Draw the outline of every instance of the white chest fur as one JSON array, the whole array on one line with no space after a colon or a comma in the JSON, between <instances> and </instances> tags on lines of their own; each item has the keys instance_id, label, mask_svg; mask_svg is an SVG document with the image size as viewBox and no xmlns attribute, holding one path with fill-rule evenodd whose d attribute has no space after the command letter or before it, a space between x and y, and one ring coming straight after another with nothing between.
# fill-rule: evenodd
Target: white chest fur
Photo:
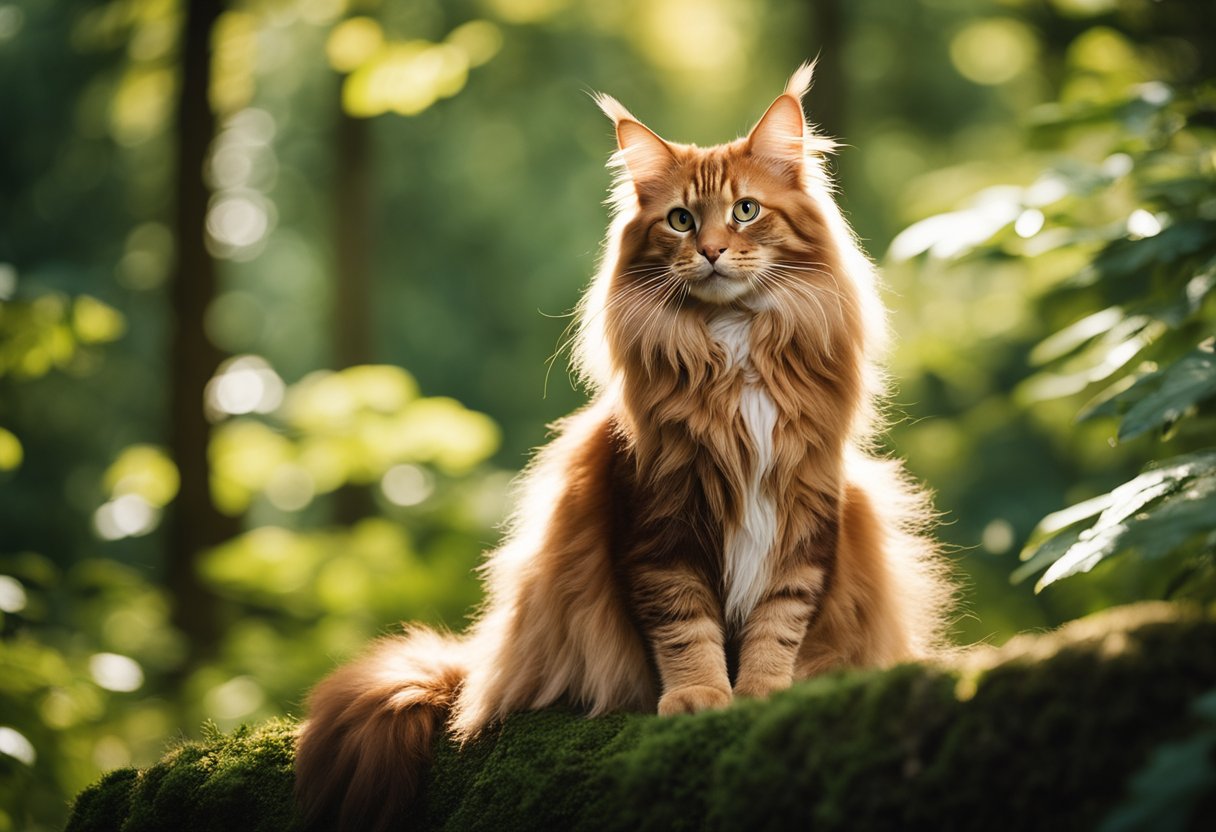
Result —
<instances>
[{"instance_id":1,"label":"white chest fur","mask_svg":"<svg viewBox=\"0 0 1216 832\"><path fill-rule=\"evenodd\" d=\"M773 462L773 433L776 421L776 409L772 399L761 384L751 365L750 352L751 322L744 313L730 312L715 317L709 324L711 334L727 351L732 367L741 370L744 379L739 402L739 412L755 452L750 479L746 486L740 520L737 526L725 528L724 575L727 623L736 627L741 626L759 601L768 582L777 523L775 502L763 489L763 480Z\"/></svg>"}]
</instances>

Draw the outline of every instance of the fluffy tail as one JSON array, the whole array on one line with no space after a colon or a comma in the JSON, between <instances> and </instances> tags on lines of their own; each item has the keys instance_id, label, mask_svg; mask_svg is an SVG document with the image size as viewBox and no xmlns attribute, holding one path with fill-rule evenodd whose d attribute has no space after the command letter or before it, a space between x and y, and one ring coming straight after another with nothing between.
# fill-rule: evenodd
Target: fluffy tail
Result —
<instances>
[{"instance_id":1,"label":"fluffy tail","mask_svg":"<svg viewBox=\"0 0 1216 832\"><path fill-rule=\"evenodd\" d=\"M417 791L430 756L431 743L467 673L460 640L418 626L404 634L379 640L365 655L331 674L314 689L309 698L309 718L297 735L295 796L308 830L367 830L377 832L401 827L406 807Z\"/></svg>"}]
</instances>

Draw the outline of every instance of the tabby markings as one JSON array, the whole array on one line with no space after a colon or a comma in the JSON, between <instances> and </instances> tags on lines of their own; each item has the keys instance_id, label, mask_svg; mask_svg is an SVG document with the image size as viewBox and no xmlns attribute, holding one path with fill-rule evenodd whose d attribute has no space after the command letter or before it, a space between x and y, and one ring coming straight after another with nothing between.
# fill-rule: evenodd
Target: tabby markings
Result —
<instances>
[{"instance_id":1,"label":"tabby markings","mask_svg":"<svg viewBox=\"0 0 1216 832\"><path fill-rule=\"evenodd\" d=\"M773 400L762 386L750 360L751 321L747 314L733 311L717 315L709 323L710 333L725 349L730 359L730 368L740 368L744 382L740 396L739 411L755 452L750 479L745 488L743 508L739 525L725 530L724 566L723 571L726 596L726 617L730 626L741 627L762 596L770 577L770 559L777 528L776 506L771 496L762 491L762 483L773 461L773 432L776 421L776 410Z\"/></svg>"}]
</instances>

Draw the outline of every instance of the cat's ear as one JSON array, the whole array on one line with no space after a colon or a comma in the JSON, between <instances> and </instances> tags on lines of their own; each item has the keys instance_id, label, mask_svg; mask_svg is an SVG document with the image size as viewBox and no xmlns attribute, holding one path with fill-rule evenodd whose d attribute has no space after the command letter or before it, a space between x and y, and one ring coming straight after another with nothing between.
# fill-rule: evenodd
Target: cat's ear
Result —
<instances>
[{"instance_id":1,"label":"cat's ear","mask_svg":"<svg viewBox=\"0 0 1216 832\"><path fill-rule=\"evenodd\" d=\"M611 96L596 94L595 100L599 107L614 122L618 145L618 157L635 183L660 175L668 170L675 160L671 147L660 137L635 118L627 109Z\"/></svg>"},{"instance_id":2,"label":"cat's ear","mask_svg":"<svg viewBox=\"0 0 1216 832\"><path fill-rule=\"evenodd\" d=\"M800 101L810 87L815 63L810 62L802 65L790 78L783 94L775 100L748 135L748 149L755 154L783 164L801 168L806 148L805 137L808 129Z\"/></svg>"}]
</instances>

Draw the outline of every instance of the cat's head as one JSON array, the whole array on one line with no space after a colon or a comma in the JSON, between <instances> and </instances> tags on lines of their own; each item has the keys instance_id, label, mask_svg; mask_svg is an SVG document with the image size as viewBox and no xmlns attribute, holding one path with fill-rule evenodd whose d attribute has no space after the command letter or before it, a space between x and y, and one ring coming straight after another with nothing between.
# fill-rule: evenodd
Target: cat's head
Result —
<instances>
[{"instance_id":1,"label":"cat's head","mask_svg":"<svg viewBox=\"0 0 1216 832\"><path fill-rule=\"evenodd\" d=\"M671 289L673 296L694 299L708 305L740 303L759 308L806 292L815 272L825 270L824 241L830 233L814 191L827 191L819 158L832 143L813 135L807 125L800 101L811 82L812 66L804 64L746 137L707 149L663 140L614 99L600 95L596 101L615 124L618 146L613 162L620 172L615 201L622 218L619 277L623 284Z\"/></svg>"}]
</instances>

